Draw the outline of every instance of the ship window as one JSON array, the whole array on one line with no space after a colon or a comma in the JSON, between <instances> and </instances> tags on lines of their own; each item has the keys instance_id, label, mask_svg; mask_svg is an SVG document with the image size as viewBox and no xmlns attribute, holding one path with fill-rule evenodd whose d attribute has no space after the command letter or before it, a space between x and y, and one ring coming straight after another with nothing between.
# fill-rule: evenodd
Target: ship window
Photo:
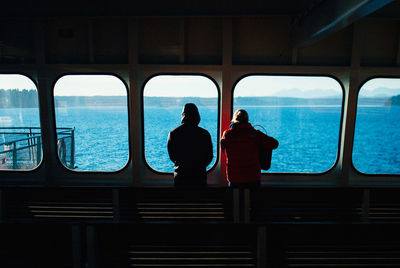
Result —
<instances>
[{"instance_id":1,"label":"ship window","mask_svg":"<svg viewBox=\"0 0 400 268\"><path fill-rule=\"evenodd\" d=\"M368 81L362 86L359 92L357 110L353 151L353 165L360 172L368 174L400 174L400 78L376 78Z\"/></svg>"},{"instance_id":2,"label":"ship window","mask_svg":"<svg viewBox=\"0 0 400 268\"><path fill-rule=\"evenodd\" d=\"M72 170L79 171L116 171L122 169L126 164L129 158L128 123L127 89L122 80L112 75L67 75L60 78L54 86L54 98L57 132L57 146L59 159L63 165Z\"/></svg>"},{"instance_id":3,"label":"ship window","mask_svg":"<svg viewBox=\"0 0 400 268\"><path fill-rule=\"evenodd\" d=\"M143 92L144 122L145 154L145 158L149 166L153 169L159 172L173 172L174 165L169 158L167 147L168 132L177 127L181 124L181 117L182 109L185 103L194 103L198 108L201 118L199 126L205 129L210 133L213 144L213 160L207 169L209 170L215 163L218 144L218 89L215 83L210 79L201 75L159 75L152 78L145 84Z\"/></svg>"},{"instance_id":4,"label":"ship window","mask_svg":"<svg viewBox=\"0 0 400 268\"><path fill-rule=\"evenodd\" d=\"M38 92L36 86L28 77L17 74L0 74L0 170L31 170L38 166L42 159L42 143L40 123L38 99Z\"/></svg>"},{"instance_id":5,"label":"ship window","mask_svg":"<svg viewBox=\"0 0 400 268\"><path fill-rule=\"evenodd\" d=\"M342 107L342 88L338 81L330 77L310 76L283 76L261 75L251 75L240 80L234 88L234 109L244 109L248 112L250 123L256 128L279 140L279 147L273 151L271 167L267 172L284 173L321 173L327 171L335 164L337 157Z\"/></svg>"}]
</instances>

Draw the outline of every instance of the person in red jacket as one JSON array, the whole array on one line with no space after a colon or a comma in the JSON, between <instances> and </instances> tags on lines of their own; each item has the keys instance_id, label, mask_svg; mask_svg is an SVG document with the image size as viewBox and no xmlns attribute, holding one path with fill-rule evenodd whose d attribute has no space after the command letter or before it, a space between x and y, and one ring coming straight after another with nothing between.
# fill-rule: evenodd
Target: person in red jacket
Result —
<instances>
[{"instance_id":1,"label":"person in red jacket","mask_svg":"<svg viewBox=\"0 0 400 268\"><path fill-rule=\"evenodd\" d=\"M277 148L279 144L277 140L264 134L262 132L255 130L249 122L248 114L245 110L239 109L234 114L229 129L225 130L222 136L221 143L222 152L225 152L226 156L226 176L230 186L233 187L239 186L248 187L260 186L261 172L259 158L259 153L260 147L271 150Z\"/></svg>"}]
</instances>

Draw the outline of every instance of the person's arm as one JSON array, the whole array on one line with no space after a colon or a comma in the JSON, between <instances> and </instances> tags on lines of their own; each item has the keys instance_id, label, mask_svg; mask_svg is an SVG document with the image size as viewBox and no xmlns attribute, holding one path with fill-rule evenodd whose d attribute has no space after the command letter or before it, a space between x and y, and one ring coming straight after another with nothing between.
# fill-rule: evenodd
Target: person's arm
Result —
<instances>
[{"instance_id":1,"label":"person's arm","mask_svg":"<svg viewBox=\"0 0 400 268\"><path fill-rule=\"evenodd\" d=\"M220 141L221 151L221 152L225 152L226 146L226 132L228 131L224 131L222 137Z\"/></svg>"},{"instance_id":2,"label":"person's arm","mask_svg":"<svg viewBox=\"0 0 400 268\"><path fill-rule=\"evenodd\" d=\"M257 131L260 133L261 139L262 147L266 149L276 149L279 145L279 141L274 138L267 135L260 131Z\"/></svg>"},{"instance_id":3,"label":"person's arm","mask_svg":"<svg viewBox=\"0 0 400 268\"><path fill-rule=\"evenodd\" d=\"M206 165L204 166L208 166L211 162L213 158L213 148L211 136L207 131L207 139L206 137L207 141L206 146L207 146L206 151Z\"/></svg>"},{"instance_id":4,"label":"person's arm","mask_svg":"<svg viewBox=\"0 0 400 268\"><path fill-rule=\"evenodd\" d=\"M167 146L169 157L172 162L175 163L176 159L175 149L176 145L175 147L173 140L171 136L171 131L168 135Z\"/></svg>"}]
</instances>

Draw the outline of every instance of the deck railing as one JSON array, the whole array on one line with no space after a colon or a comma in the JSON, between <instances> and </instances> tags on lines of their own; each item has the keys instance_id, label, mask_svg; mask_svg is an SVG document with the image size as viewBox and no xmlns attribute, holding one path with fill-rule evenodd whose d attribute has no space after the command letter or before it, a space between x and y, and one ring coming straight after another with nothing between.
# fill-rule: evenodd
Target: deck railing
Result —
<instances>
[{"instance_id":1,"label":"deck railing","mask_svg":"<svg viewBox=\"0 0 400 268\"><path fill-rule=\"evenodd\" d=\"M29 170L34 168L40 164L42 157L42 150L41 129L38 127L0 127L0 170ZM57 128L57 148L60 161L67 167L73 169L75 166L75 151L74 128Z\"/></svg>"}]
</instances>

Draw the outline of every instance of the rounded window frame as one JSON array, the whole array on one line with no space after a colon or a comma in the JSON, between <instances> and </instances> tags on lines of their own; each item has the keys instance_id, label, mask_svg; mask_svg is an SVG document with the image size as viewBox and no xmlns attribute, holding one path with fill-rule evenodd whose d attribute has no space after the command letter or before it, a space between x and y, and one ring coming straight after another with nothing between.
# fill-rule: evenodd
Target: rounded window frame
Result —
<instances>
[{"instance_id":1,"label":"rounded window frame","mask_svg":"<svg viewBox=\"0 0 400 268\"><path fill-rule=\"evenodd\" d=\"M144 91L146 86L149 81L155 77L160 76L200 76L204 77L208 79L215 85L217 92L217 130L216 128L217 133L216 156L215 161L211 168L206 171L207 175L212 172L216 169L220 159L219 146L220 142L219 138L220 126L221 102L220 104L221 96L221 91L219 86L215 79L208 75L204 73L198 72L187 72L189 73L183 72L158 72L150 75L144 80L142 86L141 91L141 100L140 98L141 106L141 123L142 149L142 154L143 162L146 168L147 168L152 172L158 175L170 175L174 172L167 172L159 171L155 169L147 162L145 150L145 133L144 110Z\"/></svg>"},{"instance_id":2,"label":"rounded window frame","mask_svg":"<svg viewBox=\"0 0 400 268\"><path fill-rule=\"evenodd\" d=\"M340 79L331 74L309 73L271 73L255 72L247 73L239 77L233 84L231 94L232 94L231 103L231 114L230 118L232 118L234 111L235 88L239 82L245 78L252 76L270 76L293 77L325 77L330 78L336 81L339 85L341 89L342 96L341 107L341 113L339 122L338 137L338 141L336 154L336 158L334 162L331 167L327 170L322 172L310 172L306 173L296 172L264 172L261 169L262 181L267 181L262 177L266 175L275 176L280 176L301 177L305 176L310 177L317 177L322 175L326 175L332 172L338 165L340 157L340 150L342 142L342 134L345 106L344 108L345 98L345 89Z\"/></svg>"},{"instance_id":3,"label":"rounded window frame","mask_svg":"<svg viewBox=\"0 0 400 268\"><path fill-rule=\"evenodd\" d=\"M128 157L126 162L120 169L116 170L103 170L105 171L97 170L74 170L67 167L62 163L56 150L56 155L57 163L66 171L72 174L97 174L101 175L106 174L117 174L125 172L128 167L132 161L132 157L131 124L131 115L129 87L123 78L119 75L115 73L109 72L69 72L67 73L63 73L55 77L53 81L51 89L53 118L54 118L54 133L57 142L57 128L56 116L55 97L54 92L56 83L62 78L68 76L95 76L99 75L108 76L114 77L121 81L126 91L127 111L127 117L128 139ZM56 143L54 148L57 148L57 143Z\"/></svg>"},{"instance_id":4,"label":"rounded window frame","mask_svg":"<svg viewBox=\"0 0 400 268\"><path fill-rule=\"evenodd\" d=\"M377 173L365 173L357 169L355 165L354 164L354 150L356 131L357 120L358 108L360 92L363 86L370 81L376 79L399 79L399 84L400 82L400 76L380 75L376 75L378 76L372 76L368 77L360 83L359 88L358 86L357 92L356 107L354 123L353 128L354 129L352 142L351 161L351 165L352 169L356 172L357 175L362 176L365 180L366 183L371 181L367 179L372 177L372 181L376 181L376 179L380 177L383 178L394 178L396 183L400 178L400 172L399 174ZM387 184L387 180L383 182L378 182L380 183Z\"/></svg>"},{"instance_id":5,"label":"rounded window frame","mask_svg":"<svg viewBox=\"0 0 400 268\"><path fill-rule=\"evenodd\" d=\"M38 165L31 169L6 169L0 170L0 174L3 173L7 173L9 172L14 174L21 173L31 173L35 172L40 169L44 161L45 155L44 157L43 148L43 143L42 128L43 130L41 117L42 119L41 113L41 109L39 91L38 83L31 77L33 76L26 73L20 72L0 72L0 75L19 75L24 77L31 81L34 85L37 92L38 107L37 105L39 120L39 125L41 132L40 136L42 141L41 148L41 159Z\"/></svg>"}]
</instances>

